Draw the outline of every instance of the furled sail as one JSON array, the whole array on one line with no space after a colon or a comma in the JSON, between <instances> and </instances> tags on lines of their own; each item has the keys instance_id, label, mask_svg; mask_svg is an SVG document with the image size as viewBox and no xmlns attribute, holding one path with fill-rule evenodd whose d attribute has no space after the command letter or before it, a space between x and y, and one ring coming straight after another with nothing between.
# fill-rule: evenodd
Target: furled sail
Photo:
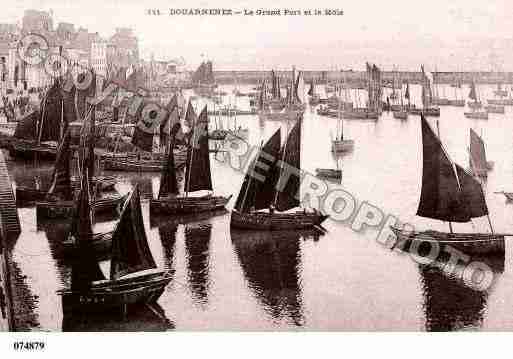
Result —
<instances>
[{"instance_id":1,"label":"furled sail","mask_svg":"<svg viewBox=\"0 0 513 359\"><path fill-rule=\"evenodd\" d=\"M51 195L56 194L62 195L64 200L73 200L73 194L71 184L71 161L70 138L71 137L69 128L64 135L63 139L60 143L58 149L52 177L52 182L47 194Z\"/></svg>"},{"instance_id":2,"label":"furled sail","mask_svg":"<svg viewBox=\"0 0 513 359\"><path fill-rule=\"evenodd\" d=\"M212 185L210 165L208 134L208 122L207 107L205 106L200 114L196 123L193 129L193 133L188 147L185 180L185 191L188 192L203 190L212 190Z\"/></svg>"},{"instance_id":3,"label":"furled sail","mask_svg":"<svg viewBox=\"0 0 513 359\"><path fill-rule=\"evenodd\" d=\"M165 164L162 172L160 185L158 198L164 197L170 194L174 194L175 195L179 193L174 160L174 155L173 151L174 143L174 139L176 135L180 128L180 124L176 122L170 132L170 143L167 148L167 160ZM177 111L176 107L173 111Z\"/></svg>"},{"instance_id":4,"label":"furled sail","mask_svg":"<svg viewBox=\"0 0 513 359\"><path fill-rule=\"evenodd\" d=\"M135 187L125 203L119 220L114 231L112 239L112 255L110 275L110 280L115 280L125 275L136 272L149 269L156 268L156 265L150 250L147 239L142 216L138 186Z\"/></svg>"},{"instance_id":5,"label":"furled sail","mask_svg":"<svg viewBox=\"0 0 513 359\"><path fill-rule=\"evenodd\" d=\"M481 205L476 205L476 190L478 185L480 193L482 193L479 183L475 180L466 176L461 170L455 171L453 164L447 155L440 141L436 136L423 116L421 116L422 130L423 154L423 170L421 195L417 215L423 217L453 222L468 222L473 217L471 214L478 214L478 210L468 212L468 204L470 200L476 208L487 208L483 198Z\"/></svg>"},{"instance_id":6,"label":"furled sail","mask_svg":"<svg viewBox=\"0 0 513 359\"><path fill-rule=\"evenodd\" d=\"M77 84L83 84L80 88L76 90L75 103L77 115L78 119L83 119L86 115L89 110L90 106L87 102L87 97L94 97L96 89L96 77L95 72L91 70L87 70L87 72L79 73L77 77ZM85 84L88 86L84 88Z\"/></svg>"},{"instance_id":7,"label":"furled sail","mask_svg":"<svg viewBox=\"0 0 513 359\"><path fill-rule=\"evenodd\" d=\"M278 165L280 168L280 177L278 183L278 188L284 186L282 190L278 192L276 207L279 211L285 211L299 206L300 177L299 173L292 173L289 177L290 167L294 171L300 171L301 167L300 161L301 143L301 134L302 114L297 120L294 126L290 132L282 153L282 159L283 163ZM285 170L286 165L289 169ZM282 183L282 181L286 181L286 183Z\"/></svg>"},{"instance_id":8,"label":"furled sail","mask_svg":"<svg viewBox=\"0 0 513 359\"><path fill-rule=\"evenodd\" d=\"M279 128L262 148L252 162L246 174L234 207L241 212L247 212L252 209L263 209L268 208L273 203L275 196L275 187L278 177L274 175L275 163L279 156L281 141L281 131ZM260 176L264 178L262 183ZM258 162L258 166L254 165Z\"/></svg>"},{"instance_id":9,"label":"furled sail","mask_svg":"<svg viewBox=\"0 0 513 359\"><path fill-rule=\"evenodd\" d=\"M472 129L470 129L470 167L474 173L481 173L487 171L487 165L485 149L484 143L480 136Z\"/></svg>"}]
</instances>

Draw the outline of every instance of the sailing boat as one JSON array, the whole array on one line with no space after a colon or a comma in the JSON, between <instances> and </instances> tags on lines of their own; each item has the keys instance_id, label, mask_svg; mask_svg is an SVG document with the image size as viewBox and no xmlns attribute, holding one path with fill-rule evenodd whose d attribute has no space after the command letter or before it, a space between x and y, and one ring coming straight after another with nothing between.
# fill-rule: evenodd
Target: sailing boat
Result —
<instances>
[{"instance_id":1,"label":"sailing boat","mask_svg":"<svg viewBox=\"0 0 513 359\"><path fill-rule=\"evenodd\" d=\"M435 105L440 106L445 106L450 105L450 101L445 95L445 91L443 91L443 95L441 97L440 94L440 88L438 78L439 73L438 72L435 68L436 82L434 77L433 82L434 96L431 102Z\"/></svg>"},{"instance_id":2,"label":"sailing boat","mask_svg":"<svg viewBox=\"0 0 513 359\"><path fill-rule=\"evenodd\" d=\"M264 81L261 92L260 99L260 103L258 115L261 120L287 120L287 121L296 119L298 115L303 113L305 109L304 88L304 82L302 72L300 72L296 77L295 67L292 68L292 77L290 87L290 91L288 91L285 105L283 108L281 99L279 100L280 106L276 107L274 105L276 100L270 103L266 100L266 96L267 88ZM278 96L279 87L275 91Z\"/></svg>"},{"instance_id":3,"label":"sailing boat","mask_svg":"<svg viewBox=\"0 0 513 359\"><path fill-rule=\"evenodd\" d=\"M458 89L461 89L461 80L458 80L458 82L459 86L453 86L455 84L451 84L451 87L455 88L454 89L454 99L449 99L449 104L450 106L463 107L465 106L465 101L464 99L460 99L458 95Z\"/></svg>"},{"instance_id":4,"label":"sailing boat","mask_svg":"<svg viewBox=\"0 0 513 359\"><path fill-rule=\"evenodd\" d=\"M57 79L46 93L41 103L41 110L32 112L20 119L20 129L16 129L14 136L15 140L9 151L11 158L32 159L36 158L40 160L55 160L57 147L54 143L60 141L62 119L64 115L63 105L63 99L59 82Z\"/></svg>"},{"instance_id":5,"label":"sailing boat","mask_svg":"<svg viewBox=\"0 0 513 359\"><path fill-rule=\"evenodd\" d=\"M54 169L52 184L47 193L45 200L36 202L36 214L38 220L53 218L68 218L72 217L76 210L70 176L71 168L70 130L68 129L65 136L61 142ZM91 106L84 120L83 130L79 152L79 162L83 163L86 159L89 173L93 174L95 165L94 154L94 132L95 134L94 106ZM125 200L127 196L115 195L111 195L104 198L95 198L93 204L93 208L95 212L108 211L114 211L118 209Z\"/></svg>"},{"instance_id":6,"label":"sailing boat","mask_svg":"<svg viewBox=\"0 0 513 359\"><path fill-rule=\"evenodd\" d=\"M470 172L476 176L486 178L487 176L487 172L493 168L495 162L486 160L486 154L485 149L484 142L480 136L471 128L470 131L470 145L469 152Z\"/></svg>"},{"instance_id":7,"label":"sailing boat","mask_svg":"<svg viewBox=\"0 0 513 359\"><path fill-rule=\"evenodd\" d=\"M102 155L103 168L106 170L117 171L140 172L161 172L166 162L166 157L164 153L153 152L154 137L161 135L154 133L148 133L146 129L142 129L138 126L144 127L144 121L139 121L142 112L137 115L137 123L132 138L132 144L142 149L142 151L121 153L117 153L117 149L113 152ZM181 147L173 149L175 153L175 162L176 166L181 166L185 164L186 154L186 149ZM168 110L168 118L164 121L170 121L174 108L177 108L177 100L171 99L166 109ZM188 124L192 121L191 116L192 105L190 102L185 116L185 120ZM150 111L150 117L153 121L152 114ZM145 108L143 103L140 108ZM160 131L165 127L162 125Z\"/></svg>"},{"instance_id":8,"label":"sailing boat","mask_svg":"<svg viewBox=\"0 0 513 359\"><path fill-rule=\"evenodd\" d=\"M234 209L231 214L231 227L255 230L281 230L310 229L320 225L328 216L317 211L307 212L306 209L294 212L284 212L301 205L295 195L299 195L300 187L300 180L293 175L288 178L288 182L282 187L280 182L283 172L284 165L300 170L301 127L302 117L301 115L290 132L283 148L281 148L281 132L279 128L261 149L251 164L243 182ZM263 174L263 165L269 169ZM268 213L259 210L269 209ZM275 189L281 187L281 192Z\"/></svg>"},{"instance_id":9,"label":"sailing boat","mask_svg":"<svg viewBox=\"0 0 513 359\"><path fill-rule=\"evenodd\" d=\"M160 189L158 198L150 200L150 211L157 213L176 214L194 213L205 211L211 211L222 208L227 204L231 197L217 196L210 194L202 196L189 196L190 192L206 190L212 191L213 187L212 185L208 137L208 119L206 105L193 125L193 130L190 140L187 157L184 188L185 196L176 196L179 194L173 153L171 149L174 141L173 140L167 150L168 156L168 161L162 173ZM179 126L173 130L178 131Z\"/></svg>"},{"instance_id":10,"label":"sailing boat","mask_svg":"<svg viewBox=\"0 0 513 359\"><path fill-rule=\"evenodd\" d=\"M112 235L112 242L110 272L110 278L106 279L98 263L91 245L92 239L92 214L88 205L90 198L87 187L89 170L85 169L83 184L79 202L80 220L73 232L80 256L73 262L71 284L69 289L57 291L62 297L62 304L65 312L100 310L120 308L126 313L127 305L134 304L149 304L157 301L172 278L171 272L158 269L149 248L142 217L139 192L136 186L125 202L118 222Z\"/></svg>"},{"instance_id":11,"label":"sailing boat","mask_svg":"<svg viewBox=\"0 0 513 359\"><path fill-rule=\"evenodd\" d=\"M330 181L336 181L337 183L341 183L342 177L342 171L339 167L338 159L336 157L335 159L336 165L336 169L330 168L316 168L316 177Z\"/></svg>"},{"instance_id":12,"label":"sailing boat","mask_svg":"<svg viewBox=\"0 0 513 359\"><path fill-rule=\"evenodd\" d=\"M400 100L400 109L397 111L393 111L393 117L397 119L406 120L408 117L408 112L405 108L404 103L404 98L402 92L402 88L403 84L402 81L399 81L400 89L399 88ZM408 101L409 99L409 86L407 83Z\"/></svg>"},{"instance_id":13,"label":"sailing boat","mask_svg":"<svg viewBox=\"0 0 513 359\"><path fill-rule=\"evenodd\" d=\"M488 119L488 112L486 111L481 111L479 110L482 106L476 87L474 80L471 84L471 88L468 97L474 102L467 102L468 106L473 110L470 112L464 112L464 116L468 118L477 119Z\"/></svg>"},{"instance_id":14,"label":"sailing boat","mask_svg":"<svg viewBox=\"0 0 513 359\"><path fill-rule=\"evenodd\" d=\"M390 227L397 236L399 243L407 244L413 241L433 241L451 246L468 254L475 253L485 253L504 252L504 234L494 234L481 184L478 180L449 158L442 144L422 114L421 120L423 151L423 171L421 195L417 212L418 216L449 222L450 233L429 230L421 232ZM487 216L490 225L491 233L452 233L452 222L466 223L475 218Z\"/></svg>"},{"instance_id":15,"label":"sailing boat","mask_svg":"<svg viewBox=\"0 0 513 359\"><path fill-rule=\"evenodd\" d=\"M422 79L422 100L423 108L417 108L414 106L409 107L409 114L419 115L439 117L440 115L440 108L433 105L432 101L433 97L431 86L431 82L426 73L423 65L421 65Z\"/></svg>"}]
</instances>

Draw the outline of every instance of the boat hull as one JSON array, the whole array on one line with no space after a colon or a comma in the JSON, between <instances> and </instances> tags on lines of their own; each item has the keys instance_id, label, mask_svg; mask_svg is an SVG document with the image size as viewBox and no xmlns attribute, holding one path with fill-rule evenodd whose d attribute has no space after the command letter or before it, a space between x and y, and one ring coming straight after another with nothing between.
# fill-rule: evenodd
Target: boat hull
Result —
<instances>
[{"instance_id":1,"label":"boat hull","mask_svg":"<svg viewBox=\"0 0 513 359\"><path fill-rule=\"evenodd\" d=\"M62 291L58 292L62 297L63 308L65 312L84 311L92 311L103 310L113 308L121 308L127 305L140 304L148 304L155 303L160 297L169 283L172 279L171 273L162 272L158 273L134 278L109 281L104 281L99 284L93 283L89 289L81 291Z\"/></svg>"},{"instance_id":2,"label":"boat hull","mask_svg":"<svg viewBox=\"0 0 513 359\"><path fill-rule=\"evenodd\" d=\"M227 197L219 196L205 196L203 197L172 197L160 199L152 199L150 202L150 212L157 214L189 214L201 212L212 211L224 208L231 198L231 196Z\"/></svg>"},{"instance_id":3,"label":"boat hull","mask_svg":"<svg viewBox=\"0 0 513 359\"><path fill-rule=\"evenodd\" d=\"M513 106L513 99L509 98L507 99L488 99L487 102L490 105L496 105L509 106Z\"/></svg>"},{"instance_id":4,"label":"boat hull","mask_svg":"<svg viewBox=\"0 0 513 359\"><path fill-rule=\"evenodd\" d=\"M487 105L486 107L485 105L485 110L489 113L505 114L505 107L502 105Z\"/></svg>"},{"instance_id":5,"label":"boat hull","mask_svg":"<svg viewBox=\"0 0 513 359\"><path fill-rule=\"evenodd\" d=\"M450 106L459 107L464 107L465 105L465 100L449 100L449 104Z\"/></svg>"},{"instance_id":6,"label":"boat hull","mask_svg":"<svg viewBox=\"0 0 513 359\"><path fill-rule=\"evenodd\" d=\"M408 117L408 112L406 111L394 111L393 113L393 117L397 119L406 120Z\"/></svg>"},{"instance_id":7,"label":"boat hull","mask_svg":"<svg viewBox=\"0 0 513 359\"><path fill-rule=\"evenodd\" d=\"M104 170L134 172L161 172L167 160L162 155L155 158L147 159L140 159L135 155L119 155L110 154L102 156L102 165ZM187 150L174 151L175 166L180 167L184 165L186 160L187 154Z\"/></svg>"},{"instance_id":8,"label":"boat hull","mask_svg":"<svg viewBox=\"0 0 513 359\"><path fill-rule=\"evenodd\" d=\"M93 234L93 238L91 242L91 246L92 250L97 257L102 259L106 259L110 257L112 246L112 238L113 232L107 232L101 233ZM73 239L65 239L62 244L54 254L58 258L63 258L67 259L72 258L76 258L80 256L80 253Z\"/></svg>"},{"instance_id":9,"label":"boat hull","mask_svg":"<svg viewBox=\"0 0 513 359\"><path fill-rule=\"evenodd\" d=\"M415 115L419 115L424 114L424 116L435 117L440 117L440 109L438 108L428 108L424 109L420 108L411 108L407 111L411 114Z\"/></svg>"},{"instance_id":10,"label":"boat hull","mask_svg":"<svg viewBox=\"0 0 513 359\"><path fill-rule=\"evenodd\" d=\"M282 121L296 120L303 112L303 110L288 110L290 111L276 112L272 112L262 111L258 112L258 115L261 120Z\"/></svg>"},{"instance_id":11,"label":"boat hull","mask_svg":"<svg viewBox=\"0 0 513 359\"><path fill-rule=\"evenodd\" d=\"M470 233L447 233L435 231L426 231L422 232L410 231L405 231L394 227L390 227L397 237L398 241L395 246L404 248L406 251L410 248L414 241L421 242L436 242L442 247L449 246L466 254L504 254L505 246L504 236L487 233L478 234Z\"/></svg>"},{"instance_id":12,"label":"boat hull","mask_svg":"<svg viewBox=\"0 0 513 359\"><path fill-rule=\"evenodd\" d=\"M282 230L305 229L311 229L323 223L329 216L324 215L319 212L307 212L301 211L293 213L273 213L273 214L262 212L241 213L235 210L231 214L231 227L235 228L251 230Z\"/></svg>"},{"instance_id":13,"label":"boat hull","mask_svg":"<svg viewBox=\"0 0 513 359\"><path fill-rule=\"evenodd\" d=\"M40 202L36 202L36 215L38 220L62 218L63 219L72 218L76 209L76 201L42 201ZM92 206L94 213L98 213L112 211L120 211L123 204L126 201L127 195L122 196L116 196L98 199L93 202Z\"/></svg>"}]
</instances>

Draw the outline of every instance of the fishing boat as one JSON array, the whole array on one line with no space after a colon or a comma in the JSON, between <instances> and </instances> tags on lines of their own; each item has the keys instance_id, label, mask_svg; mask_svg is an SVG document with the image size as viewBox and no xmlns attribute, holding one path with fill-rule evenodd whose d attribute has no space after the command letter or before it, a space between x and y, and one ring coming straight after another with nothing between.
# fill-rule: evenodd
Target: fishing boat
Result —
<instances>
[{"instance_id":1,"label":"fishing boat","mask_svg":"<svg viewBox=\"0 0 513 359\"><path fill-rule=\"evenodd\" d=\"M508 97L508 90L506 89L502 89L502 85L500 82L497 85L497 89L494 91L494 95L498 97Z\"/></svg>"},{"instance_id":2,"label":"fishing boat","mask_svg":"<svg viewBox=\"0 0 513 359\"><path fill-rule=\"evenodd\" d=\"M505 112L505 106L501 105L493 105L489 104L484 107L485 111L489 113L504 114Z\"/></svg>"},{"instance_id":3,"label":"fishing boat","mask_svg":"<svg viewBox=\"0 0 513 359\"><path fill-rule=\"evenodd\" d=\"M450 86L454 88L454 99L449 99L449 104L450 106L459 107L464 107L465 105L465 100L460 98L458 97L460 97L458 89L461 89L461 82L462 81L458 82L459 86Z\"/></svg>"},{"instance_id":4,"label":"fishing boat","mask_svg":"<svg viewBox=\"0 0 513 359\"><path fill-rule=\"evenodd\" d=\"M488 99L487 102L490 105L509 106L513 106L513 98L505 98L503 99Z\"/></svg>"},{"instance_id":5,"label":"fishing boat","mask_svg":"<svg viewBox=\"0 0 513 359\"><path fill-rule=\"evenodd\" d=\"M487 161L485 147L484 142L480 136L471 128L470 131L470 137L469 160L469 165L470 171L474 176L487 178L489 170L493 169L494 165L494 161Z\"/></svg>"},{"instance_id":6,"label":"fishing boat","mask_svg":"<svg viewBox=\"0 0 513 359\"><path fill-rule=\"evenodd\" d=\"M437 77L435 82L435 78L433 78L433 85L434 95L432 99L432 104L438 106L446 106L450 105L450 101L445 95L445 87L442 87L442 95L440 95L440 87L438 83L438 71L437 73L436 68L434 74Z\"/></svg>"},{"instance_id":7,"label":"fishing boat","mask_svg":"<svg viewBox=\"0 0 513 359\"><path fill-rule=\"evenodd\" d=\"M287 97L284 102L279 98L278 104L279 106L274 107L273 105L277 99L271 103L267 101L267 88L265 80L262 85L262 89L260 95L258 116L262 120L285 121L295 120L299 114L303 113L305 109L305 102L306 104L304 89L304 82L302 72L301 72L296 76L295 68L293 66L291 83L287 93Z\"/></svg>"},{"instance_id":8,"label":"fishing boat","mask_svg":"<svg viewBox=\"0 0 513 359\"><path fill-rule=\"evenodd\" d=\"M414 106L409 107L408 110L409 113L415 115L421 115L431 117L440 117L440 107L433 105L432 100L433 96L431 86L431 82L424 69L423 64L421 67L422 76L422 80L421 95L423 108L418 108Z\"/></svg>"},{"instance_id":9,"label":"fishing boat","mask_svg":"<svg viewBox=\"0 0 513 359\"><path fill-rule=\"evenodd\" d=\"M339 109L339 117L337 123L337 134L335 138L336 139L332 139L332 152L335 154L347 152L354 150L354 140L344 138L343 121L342 117L340 115L341 111Z\"/></svg>"},{"instance_id":10,"label":"fishing boat","mask_svg":"<svg viewBox=\"0 0 513 359\"><path fill-rule=\"evenodd\" d=\"M358 103L354 108L346 110L342 114L343 119L357 120L378 120L381 113L383 104L381 100L383 92L382 81L382 74L380 69L375 65L371 66L368 62L366 65L367 71L366 86L368 97L367 107L359 107ZM356 101L358 101L358 97L356 94Z\"/></svg>"},{"instance_id":11,"label":"fishing boat","mask_svg":"<svg viewBox=\"0 0 513 359\"><path fill-rule=\"evenodd\" d=\"M342 178L342 170L338 169L324 168L318 168L314 171L316 171L316 177L329 180L334 180L338 182L340 182Z\"/></svg>"},{"instance_id":12,"label":"fishing boat","mask_svg":"<svg viewBox=\"0 0 513 359\"><path fill-rule=\"evenodd\" d=\"M408 112L404 104L404 98L408 99L408 102L410 102L409 98L410 98L409 84L407 84L405 96L403 98L403 94L402 91L403 85L402 81L400 81L400 87L399 91L400 97L400 108L397 110L393 111L393 117L397 119L405 120L408 119Z\"/></svg>"},{"instance_id":13,"label":"fishing boat","mask_svg":"<svg viewBox=\"0 0 513 359\"><path fill-rule=\"evenodd\" d=\"M58 153L55 164L52 179L52 184L44 201L36 201L36 213L38 221L40 220L56 218L71 218L75 212L76 208L74 196L71 185L71 162L70 139L70 133L69 128L59 146ZM90 109L84 120L83 132L79 152L79 168L83 168L82 163L86 161L88 167L89 173L94 174L95 161L94 160L94 129L95 125L94 114L94 105ZM95 212L110 211L114 211L119 210L126 197L117 194L108 196L101 198L96 192L97 197L93 201L92 207Z\"/></svg>"},{"instance_id":14,"label":"fishing boat","mask_svg":"<svg viewBox=\"0 0 513 359\"><path fill-rule=\"evenodd\" d=\"M262 148L254 159L247 172L238 197L231 215L231 227L252 230L281 230L312 229L321 225L328 217L316 210L310 212L305 209L292 212L284 212L300 206L300 202L295 194L299 195L300 181L298 177L292 175L285 184L281 183L284 169L284 165L300 170L301 127L302 117L299 117L289 134L282 149L281 146L281 132L279 128ZM260 174L259 179L255 178L255 173ZM262 171L263 166L267 167L267 171ZM276 188L282 189L277 192Z\"/></svg>"},{"instance_id":15,"label":"fishing boat","mask_svg":"<svg viewBox=\"0 0 513 359\"><path fill-rule=\"evenodd\" d=\"M156 213L179 214L193 213L207 211L211 211L222 208L227 204L231 197L215 196L210 193L206 195L196 196L191 196L189 193L199 191L213 191L211 175L211 171L208 138L208 118L206 105L193 125L193 132L190 138L191 142L188 147L188 151L185 176L184 195L180 196L176 176L176 172L173 155L171 151L173 140L168 150L168 161L166 167L162 172L160 189L158 198L150 200L150 211ZM176 127L175 131L179 131Z\"/></svg>"},{"instance_id":16,"label":"fishing boat","mask_svg":"<svg viewBox=\"0 0 513 359\"><path fill-rule=\"evenodd\" d=\"M468 97L473 101L467 103L469 107L472 111L468 112L464 112L464 116L467 118L474 119L488 119L488 112L479 110L481 107L482 109L482 104L480 100L479 99L479 95L476 88L476 86L474 80L471 84L471 88Z\"/></svg>"},{"instance_id":17,"label":"fishing boat","mask_svg":"<svg viewBox=\"0 0 513 359\"><path fill-rule=\"evenodd\" d=\"M430 230L425 231L407 230L392 226L391 228L398 238L398 245L411 245L413 241L426 242L435 242L443 246L450 246L467 254L479 253L483 254L504 253L504 234L494 234L484 194L480 182L460 166L450 159L440 140L433 131L425 118L421 115L421 120L423 151L423 166L422 185L420 201L417 212L417 216L443 221L449 223L450 233ZM491 233L454 233L452 229L452 222L465 223L469 222L474 218L482 217L486 215L490 226Z\"/></svg>"},{"instance_id":18,"label":"fishing boat","mask_svg":"<svg viewBox=\"0 0 513 359\"><path fill-rule=\"evenodd\" d=\"M82 194L79 203L80 220L76 228L72 233L79 256L73 263L70 288L58 291L62 298L63 309L66 313L96 311L119 309L126 313L128 305L153 303L157 301L172 278L171 272L158 269L149 247L142 216L138 189L136 186L125 202L118 222L112 235L110 270L110 275L108 279L104 276L91 245L93 237L92 230L92 211L87 211L88 195Z\"/></svg>"}]
</instances>

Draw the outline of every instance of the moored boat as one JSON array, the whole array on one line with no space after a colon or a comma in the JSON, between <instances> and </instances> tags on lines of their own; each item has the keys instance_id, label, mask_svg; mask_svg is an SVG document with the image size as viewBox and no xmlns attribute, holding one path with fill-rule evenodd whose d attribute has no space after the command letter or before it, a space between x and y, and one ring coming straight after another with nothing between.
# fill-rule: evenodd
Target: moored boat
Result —
<instances>
[{"instance_id":1,"label":"moored boat","mask_svg":"<svg viewBox=\"0 0 513 359\"><path fill-rule=\"evenodd\" d=\"M435 134L423 116L421 117L423 152L423 169L421 195L417 215L426 218L449 222L450 233L430 230L424 231L416 231L391 227L398 239L396 246L410 246L414 241L421 242L435 242L439 245L452 247L462 251L466 254L491 254L504 252L504 234L494 234L481 184L478 180L449 158L440 140ZM474 218L487 216L490 225L491 233L452 233L452 222L467 223Z\"/></svg>"},{"instance_id":2,"label":"moored boat","mask_svg":"<svg viewBox=\"0 0 513 359\"><path fill-rule=\"evenodd\" d=\"M215 196L210 193L202 196L190 196L188 193L198 191L213 190L211 175L210 160L208 138L208 118L206 105L197 120L192 124L193 131L188 148L184 188L185 196L179 196L178 186L174 161L174 156L171 150L174 143L174 137L180 128L178 124L173 128L171 138L170 145L167 150L168 154L168 160L161 176L161 183L158 198L150 200L150 211L156 213L179 214L193 213L207 211L212 211L223 208L227 204L231 197Z\"/></svg>"},{"instance_id":3,"label":"moored boat","mask_svg":"<svg viewBox=\"0 0 513 359\"><path fill-rule=\"evenodd\" d=\"M486 112L491 113L504 114L505 112L505 107L502 105L493 105L489 104L484 107L484 110L485 108Z\"/></svg>"},{"instance_id":4,"label":"moored boat","mask_svg":"<svg viewBox=\"0 0 513 359\"><path fill-rule=\"evenodd\" d=\"M292 212L286 212L301 205L296 195L300 189L300 179L294 175L290 176L285 184L281 183L284 164L300 170L301 124L302 120L300 116L287 137L285 144L281 149L281 132L279 128L260 150L258 154L253 160L246 175L233 210L231 214L231 227L256 230L281 230L310 229L320 226L322 222L326 220L328 216L317 211L309 212L305 209ZM261 182L254 178L253 172L258 173L263 177ZM264 163L267 169L266 173L262 173ZM266 209L270 210L268 212L260 211ZM276 188L282 188L278 192Z\"/></svg>"}]
</instances>

